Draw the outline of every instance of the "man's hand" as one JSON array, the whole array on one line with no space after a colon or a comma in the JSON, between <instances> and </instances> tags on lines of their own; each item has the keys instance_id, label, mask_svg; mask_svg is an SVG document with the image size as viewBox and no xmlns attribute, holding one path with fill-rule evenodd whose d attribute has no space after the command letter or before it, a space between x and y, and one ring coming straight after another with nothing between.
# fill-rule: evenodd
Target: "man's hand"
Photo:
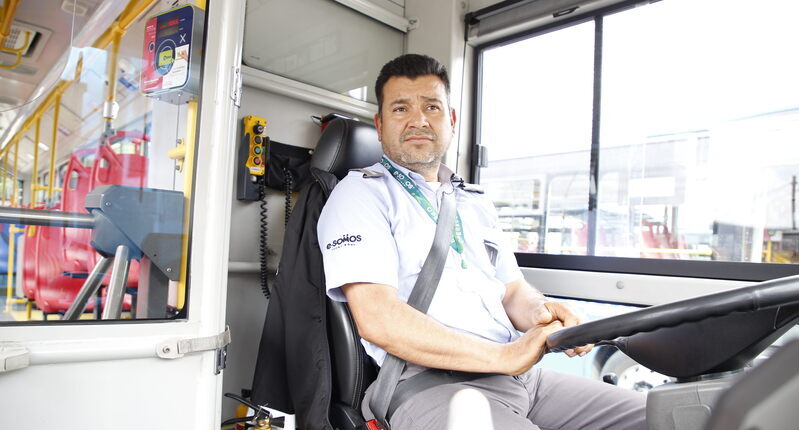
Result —
<instances>
[{"instance_id":1,"label":"man's hand","mask_svg":"<svg viewBox=\"0 0 799 430\"><path fill-rule=\"evenodd\" d=\"M534 325L546 325L554 323L560 323L562 328L566 328L578 325L583 322L579 314L573 310L571 306L566 303L554 301L545 301L534 309L532 317ZM587 345L564 351L567 356L572 357L578 355L582 357L592 350L593 344Z\"/></svg>"},{"instance_id":2,"label":"man's hand","mask_svg":"<svg viewBox=\"0 0 799 430\"><path fill-rule=\"evenodd\" d=\"M535 325L527 331L518 339L513 342L504 345L500 359L505 366L503 373L515 376L523 373L527 371L540 360L547 351L546 340L549 335L563 328L562 322L555 320L545 324Z\"/></svg>"},{"instance_id":3,"label":"man's hand","mask_svg":"<svg viewBox=\"0 0 799 430\"><path fill-rule=\"evenodd\" d=\"M536 289L522 278L505 285L507 290L503 300L503 304L508 316L516 329L527 333L538 326L544 326L557 321L563 329L581 324L582 318L570 306L562 302L550 301ZM592 349L594 345L587 345L567 350L564 352L570 357L577 355L584 356Z\"/></svg>"}]
</instances>

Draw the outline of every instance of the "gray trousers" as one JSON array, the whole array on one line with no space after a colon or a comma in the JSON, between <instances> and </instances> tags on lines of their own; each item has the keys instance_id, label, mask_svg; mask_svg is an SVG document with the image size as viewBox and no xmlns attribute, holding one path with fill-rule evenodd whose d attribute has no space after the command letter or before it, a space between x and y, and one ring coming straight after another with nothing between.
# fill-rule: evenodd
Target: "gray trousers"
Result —
<instances>
[{"instance_id":1,"label":"gray trousers","mask_svg":"<svg viewBox=\"0 0 799 430\"><path fill-rule=\"evenodd\" d=\"M583 429L646 430L645 408L646 398L644 394L618 388L609 384L585 378L537 368L533 368L525 374L515 377L503 375L497 375L461 383L441 385L414 395L396 410L390 422L392 430L446 430L450 399L462 388L476 388L488 398L495 430L519 429L524 430L572 430ZM364 417L373 418L368 405L374 385L367 389L363 405Z\"/></svg>"}]
</instances>

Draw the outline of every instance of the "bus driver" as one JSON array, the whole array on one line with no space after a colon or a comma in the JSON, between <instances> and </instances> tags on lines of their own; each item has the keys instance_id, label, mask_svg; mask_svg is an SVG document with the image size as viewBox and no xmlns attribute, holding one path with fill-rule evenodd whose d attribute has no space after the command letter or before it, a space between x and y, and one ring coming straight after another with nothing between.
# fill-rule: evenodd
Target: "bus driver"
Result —
<instances>
[{"instance_id":1,"label":"bus driver","mask_svg":"<svg viewBox=\"0 0 799 430\"><path fill-rule=\"evenodd\" d=\"M452 171L441 163L454 135L457 113L450 107L448 74L442 64L427 56L407 54L390 61L382 69L375 84L379 110L374 120L384 153L383 160L367 169L383 174L379 177L366 177L360 172L352 172L336 186L323 210L318 225L319 244L323 254L328 296L337 301L347 301L367 352L381 366L387 352L408 362L402 380L429 368L486 374L465 382L439 385L413 395L396 410L389 421L393 429L446 429L448 403L455 393L465 387L477 388L489 399L495 429L645 429L645 395L600 382L533 367L546 351L546 335L581 322L565 304L549 300L523 279L512 252L502 248L496 213L490 201L479 194L454 188L450 181ZM456 232L439 285L426 315L405 304L433 241L437 209L443 192L456 192L457 211ZM566 351L569 356L583 355L592 349L590 345ZM366 392L363 415L372 418L368 406L374 384Z\"/></svg>"}]
</instances>

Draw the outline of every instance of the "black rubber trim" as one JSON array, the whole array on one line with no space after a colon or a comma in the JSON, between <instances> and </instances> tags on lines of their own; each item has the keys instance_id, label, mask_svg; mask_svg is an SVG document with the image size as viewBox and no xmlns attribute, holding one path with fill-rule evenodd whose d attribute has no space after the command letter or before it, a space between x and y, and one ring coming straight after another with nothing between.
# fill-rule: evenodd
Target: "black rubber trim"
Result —
<instances>
[{"instance_id":1,"label":"black rubber trim","mask_svg":"<svg viewBox=\"0 0 799 430\"><path fill-rule=\"evenodd\" d=\"M598 195L600 180L599 170L600 162L600 135L601 113L602 64L603 50L603 35L604 21L601 15L594 18L594 51L592 129L589 175L590 181L588 201L588 217L587 224L588 228L587 251L588 255L595 255L598 225Z\"/></svg>"},{"instance_id":2,"label":"black rubber trim","mask_svg":"<svg viewBox=\"0 0 799 430\"><path fill-rule=\"evenodd\" d=\"M594 20L598 16L606 16L610 15L634 8L641 4L641 0L623 0L618 3L610 5L594 10L581 13L579 8L576 13L570 14L548 24L505 36L492 41L474 45L475 53L478 54L487 49L508 44L551 32L559 29ZM468 27L475 23L473 14L466 14L465 19L468 35ZM478 61L479 55L475 55L475 61Z\"/></svg>"},{"instance_id":3,"label":"black rubber trim","mask_svg":"<svg viewBox=\"0 0 799 430\"><path fill-rule=\"evenodd\" d=\"M799 274L799 264L752 263L717 261L670 260L658 259L609 257L520 253L516 253L517 261L520 267L615 273L681 277L746 281L760 282Z\"/></svg>"},{"instance_id":4,"label":"black rubber trim","mask_svg":"<svg viewBox=\"0 0 799 430\"><path fill-rule=\"evenodd\" d=\"M505 11L506 10L511 9L521 4L527 3L531 0L505 0L496 4L482 8L476 11L466 14L465 19L467 26L477 24L482 19Z\"/></svg>"}]
</instances>

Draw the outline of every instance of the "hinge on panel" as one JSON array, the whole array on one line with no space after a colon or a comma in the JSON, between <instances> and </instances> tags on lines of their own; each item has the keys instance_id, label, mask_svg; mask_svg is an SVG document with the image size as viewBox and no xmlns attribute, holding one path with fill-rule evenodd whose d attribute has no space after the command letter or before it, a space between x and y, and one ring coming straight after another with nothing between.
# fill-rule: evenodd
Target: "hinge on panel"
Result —
<instances>
[{"instance_id":1,"label":"hinge on panel","mask_svg":"<svg viewBox=\"0 0 799 430\"><path fill-rule=\"evenodd\" d=\"M241 70L240 66L233 66L232 86L231 97L234 102L234 105L239 109L241 104L242 82Z\"/></svg>"},{"instance_id":2,"label":"hinge on panel","mask_svg":"<svg viewBox=\"0 0 799 430\"><path fill-rule=\"evenodd\" d=\"M166 359L173 359L180 358L189 353L209 351L216 351L215 366L215 374L219 374L220 370L225 368L227 352L227 346L231 341L230 327L226 327L225 331L217 335L199 338L183 339L172 339L161 343L157 345L156 350L158 357Z\"/></svg>"},{"instance_id":3,"label":"hinge on panel","mask_svg":"<svg viewBox=\"0 0 799 430\"><path fill-rule=\"evenodd\" d=\"M477 154L476 155L477 167L488 167L487 148L482 145L476 145L476 150Z\"/></svg>"},{"instance_id":4,"label":"hinge on panel","mask_svg":"<svg viewBox=\"0 0 799 430\"><path fill-rule=\"evenodd\" d=\"M214 374L216 375L220 374L222 370L226 368L227 350L227 345L215 351L216 352L215 365L215 370Z\"/></svg>"},{"instance_id":5,"label":"hinge on panel","mask_svg":"<svg viewBox=\"0 0 799 430\"><path fill-rule=\"evenodd\" d=\"M11 343L0 344L0 373L16 370L28 367L30 363L30 357L29 352L25 347Z\"/></svg>"}]
</instances>

